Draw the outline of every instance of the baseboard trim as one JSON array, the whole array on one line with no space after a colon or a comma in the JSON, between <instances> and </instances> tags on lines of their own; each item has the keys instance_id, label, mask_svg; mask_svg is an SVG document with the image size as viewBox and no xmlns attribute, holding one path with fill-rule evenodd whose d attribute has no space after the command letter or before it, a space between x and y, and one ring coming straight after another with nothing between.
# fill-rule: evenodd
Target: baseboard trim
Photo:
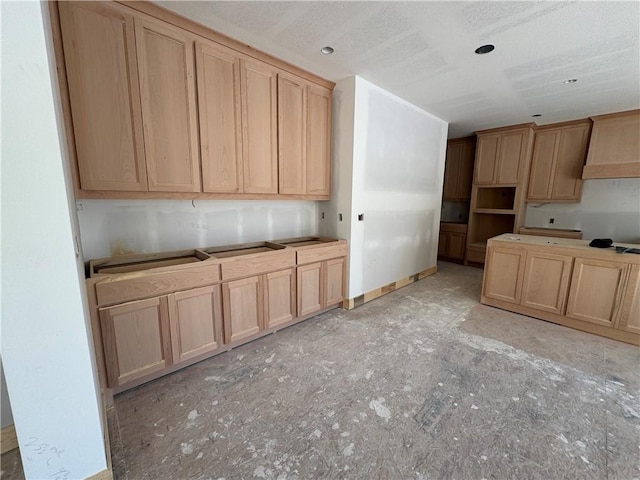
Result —
<instances>
[{"instance_id":1,"label":"baseboard trim","mask_svg":"<svg viewBox=\"0 0 640 480\"><path fill-rule=\"evenodd\" d=\"M349 310L353 309L368 302L387 294L427 277L437 273L437 266L434 266L415 274L401 279L384 286L350 299L345 299L343 303L343 308Z\"/></svg>"},{"instance_id":2,"label":"baseboard trim","mask_svg":"<svg viewBox=\"0 0 640 480\"><path fill-rule=\"evenodd\" d=\"M103 470L91 476L86 478L85 480L113 480L113 474L112 469L108 468L108 469Z\"/></svg>"},{"instance_id":3,"label":"baseboard trim","mask_svg":"<svg viewBox=\"0 0 640 480\"><path fill-rule=\"evenodd\" d=\"M13 450L19 447L15 427L15 425L11 425L4 428L0 429L0 453L3 454L12 450Z\"/></svg>"}]
</instances>

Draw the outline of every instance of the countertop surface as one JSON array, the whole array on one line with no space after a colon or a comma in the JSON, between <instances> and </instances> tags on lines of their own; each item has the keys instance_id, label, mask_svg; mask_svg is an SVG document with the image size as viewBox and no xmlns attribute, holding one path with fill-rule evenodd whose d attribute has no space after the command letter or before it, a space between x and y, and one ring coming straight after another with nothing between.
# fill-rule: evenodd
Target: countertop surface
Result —
<instances>
[{"instance_id":1,"label":"countertop surface","mask_svg":"<svg viewBox=\"0 0 640 480\"><path fill-rule=\"evenodd\" d=\"M590 240L568 239L564 238L513 234L507 233L489 239L489 242L501 242L516 245L516 244L541 247L542 246L547 247L568 248L582 252L588 253L589 256L596 256L608 259L631 263L640 263L640 255L629 253L617 253L614 247L619 246L631 248L640 248L640 244L634 244L614 242L612 247L608 248L597 248L589 246Z\"/></svg>"}]
</instances>

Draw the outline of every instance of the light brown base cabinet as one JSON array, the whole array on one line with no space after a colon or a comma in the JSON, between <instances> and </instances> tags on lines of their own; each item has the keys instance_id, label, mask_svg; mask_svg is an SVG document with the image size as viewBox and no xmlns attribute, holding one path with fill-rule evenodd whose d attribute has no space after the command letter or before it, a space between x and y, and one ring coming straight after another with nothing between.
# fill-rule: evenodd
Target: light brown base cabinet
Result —
<instances>
[{"instance_id":1,"label":"light brown base cabinet","mask_svg":"<svg viewBox=\"0 0 640 480\"><path fill-rule=\"evenodd\" d=\"M100 259L89 262L90 277L86 281L101 385L108 393L106 397L179 369L339 305L344 298L346 241L321 237L304 237L273 242L267 242L175 252L117 257L112 259Z\"/></svg>"},{"instance_id":2,"label":"light brown base cabinet","mask_svg":"<svg viewBox=\"0 0 640 480\"><path fill-rule=\"evenodd\" d=\"M450 223L446 222L440 222L440 228L438 250L438 257L462 261L465 257L465 251L467 224Z\"/></svg>"},{"instance_id":3,"label":"light brown base cabinet","mask_svg":"<svg viewBox=\"0 0 640 480\"><path fill-rule=\"evenodd\" d=\"M557 323L629 343L640 344L640 258L632 254L618 254L613 251L588 247L588 241L547 237L505 234L489 240L483 282L482 303Z\"/></svg>"}]
</instances>

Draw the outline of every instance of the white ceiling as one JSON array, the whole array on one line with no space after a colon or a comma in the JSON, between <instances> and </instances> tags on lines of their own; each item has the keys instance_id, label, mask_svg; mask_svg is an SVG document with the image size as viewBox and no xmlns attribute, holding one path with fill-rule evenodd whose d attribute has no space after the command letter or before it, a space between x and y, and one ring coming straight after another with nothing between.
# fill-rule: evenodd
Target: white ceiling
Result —
<instances>
[{"instance_id":1,"label":"white ceiling","mask_svg":"<svg viewBox=\"0 0 640 480\"><path fill-rule=\"evenodd\" d=\"M163 6L254 47L336 82L355 74L450 122L449 138L457 138L482 129L535 121L540 125L640 107L640 2L602 1L591 2L503 1L446 2L274 1L230 2L229 1L158 1ZM487 42L496 45L495 52L478 56L473 50ZM332 56L321 55L320 47L331 45L336 50ZM562 83L571 77L579 80L573 84ZM530 116L537 113L544 115L535 120Z\"/></svg>"}]
</instances>

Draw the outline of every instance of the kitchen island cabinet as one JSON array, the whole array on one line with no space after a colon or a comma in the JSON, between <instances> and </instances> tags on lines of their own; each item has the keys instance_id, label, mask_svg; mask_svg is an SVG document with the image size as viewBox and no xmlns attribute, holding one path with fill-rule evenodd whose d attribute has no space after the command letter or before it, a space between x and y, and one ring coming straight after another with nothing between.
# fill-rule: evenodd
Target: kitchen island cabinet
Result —
<instances>
[{"instance_id":1,"label":"kitchen island cabinet","mask_svg":"<svg viewBox=\"0 0 640 480\"><path fill-rule=\"evenodd\" d=\"M614 249L601 249L589 247L588 241L537 236L505 234L489 240L482 290L481 303L527 315L640 346L640 256L628 253L616 253ZM627 247L638 248L637 245L622 244Z\"/></svg>"}]
</instances>

